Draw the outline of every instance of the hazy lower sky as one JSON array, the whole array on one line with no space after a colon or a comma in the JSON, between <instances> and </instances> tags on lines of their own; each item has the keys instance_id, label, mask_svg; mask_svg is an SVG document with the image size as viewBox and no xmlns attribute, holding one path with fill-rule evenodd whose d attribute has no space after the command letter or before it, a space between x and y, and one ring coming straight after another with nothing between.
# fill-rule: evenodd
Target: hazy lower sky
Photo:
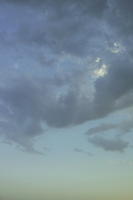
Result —
<instances>
[{"instance_id":1,"label":"hazy lower sky","mask_svg":"<svg viewBox=\"0 0 133 200\"><path fill-rule=\"evenodd\" d=\"M0 200L126 200L133 200L133 137L132 133L133 129L133 0L1 0L0 3L0 145Z\"/></svg>"}]
</instances>

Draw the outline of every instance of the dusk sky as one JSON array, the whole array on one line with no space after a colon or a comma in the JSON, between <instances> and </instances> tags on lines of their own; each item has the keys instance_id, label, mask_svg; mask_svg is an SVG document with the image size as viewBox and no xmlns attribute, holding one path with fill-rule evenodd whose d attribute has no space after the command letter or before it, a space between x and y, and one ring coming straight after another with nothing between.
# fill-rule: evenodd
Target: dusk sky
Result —
<instances>
[{"instance_id":1,"label":"dusk sky","mask_svg":"<svg viewBox=\"0 0 133 200\"><path fill-rule=\"evenodd\" d=\"M133 0L0 0L0 159L0 200L133 200L133 195L133 78Z\"/></svg>"}]
</instances>

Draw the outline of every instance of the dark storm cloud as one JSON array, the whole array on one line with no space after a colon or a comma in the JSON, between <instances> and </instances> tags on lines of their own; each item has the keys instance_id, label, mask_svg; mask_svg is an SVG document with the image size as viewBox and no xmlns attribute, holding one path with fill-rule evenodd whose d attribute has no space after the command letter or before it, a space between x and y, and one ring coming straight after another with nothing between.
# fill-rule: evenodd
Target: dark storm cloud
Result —
<instances>
[{"instance_id":1,"label":"dark storm cloud","mask_svg":"<svg viewBox=\"0 0 133 200\"><path fill-rule=\"evenodd\" d=\"M2 122L1 123L1 134L7 135L5 139L10 139L8 140L14 141L25 148L27 151L32 152L38 152L33 149L31 140L30 139L42 133L43 132L45 132L42 127L41 124L42 117L43 111L42 112L43 104L42 105L43 100L41 98L40 91L33 83L33 85L28 81L26 80L21 83L20 79L17 84L19 84L8 88L6 88L3 92L1 89L1 98L4 102L6 108L7 104L8 106L11 110L9 110L5 111L6 115L6 120Z\"/></svg>"},{"instance_id":2,"label":"dark storm cloud","mask_svg":"<svg viewBox=\"0 0 133 200\"><path fill-rule=\"evenodd\" d=\"M58 8L63 5L64 6L70 5L71 6L77 6L77 8L83 9L84 13L86 10L86 12L90 11L93 15L98 15L104 11L104 10L107 6L107 0L97 0L91 1L93 0L87 1L89 0L66 0L68 1L64 0L6 0L6 2L11 3L20 4L24 4L28 5L29 4L33 6L42 5L48 4L49 5L53 5L55 10L55 8Z\"/></svg>"},{"instance_id":3,"label":"dark storm cloud","mask_svg":"<svg viewBox=\"0 0 133 200\"><path fill-rule=\"evenodd\" d=\"M131 9L132 5L132 1L96 0L71 0L66 1L62 0L29 0L25 1L15 0L1 1L0 13L0 22L1 26L0 37L0 47L1 51L0 60L0 111L1 109L0 120L1 128L0 132L6 139L17 143L29 151L34 153L33 142L33 138L45 132L43 128L45 123L51 127L61 127L79 124L87 121L101 118L116 110L125 108L132 105L133 83L133 79L132 42L132 37L130 33L132 32L132 14ZM108 147L103 147L111 149L114 142L115 149L120 151L128 146L120 140L115 142L111 140L111 144L107 141ZM92 134L101 130L106 131L116 127L113 125L106 125L91 130ZM94 72L107 64L107 72L103 75L100 74L96 76ZM125 50L121 54L121 48L116 47L119 42L120 46L125 45ZM100 139L100 143L107 142L103 139ZM96 57L100 57L101 61L96 61Z\"/></svg>"},{"instance_id":4,"label":"dark storm cloud","mask_svg":"<svg viewBox=\"0 0 133 200\"><path fill-rule=\"evenodd\" d=\"M118 139L116 138L112 139L108 139L101 136L94 136L93 138L89 139L90 140L88 141L96 146L101 148L105 150L106 151L115 151L122 152L127 148L129 144L128 142L118 138Z\"/></svg>"},{"instance_id":5,"label":"dark storm cloud","mask_svg":"<svg viewBox=\"0 0 133 200\"><path fill-rule=\"evenodd\" d=\"M71 0L65 1L58 0L44 1L40 1L31 0L27 1L8 1L12 6L16 6L16 9L20 10L20 13L16 13L16 17L19 17L19 23L17 28L13 20L12 25L17 30L13 30L17 41L30 45L32 44L42 46L47 46L51 48L54 52L59 53L63 51L76 55L80 56L87 55L89 50L88 51L88 46L94 34L102 36L102 32L99 27L99 17L102 17L103 13L107 6L107 1L105 0L99 1L101 0L90 1L82 0L74 1L76 0L70 1ZM14 10L10 9L12 10L8 12L14 12ZM38 9L37 5L41 5ZM21 6L24 5L24 7Z\"/></svg>"},{"instance_id":6,"label":"dark storm cloud","mask_svg":"<svg viewBox=\"0 0 133 200\"><path fill-rule=\"evenodd\" d=\"M104 77L99 79L95 82L96 92L94 104L97 111L97 113L99 116L99 117L103 115L103 116L110 112L114 110L119 109L119 105L118 104L116 105L117 100L118 100L125 95L126 95L130 97L129 93L133 91L133 71L132 62L130 62L127 58L125 59L121 58L121 60L117 60L113 61L110 65L110 68L108 74Z\"/></svg>"},{"instance_id":7,"label":"dark storm cloud","mask_svg":"<svg viewBox=\"0 0 133 200\"><path fill-rule=\"evenodd\" d=\"M132 10L133 8L133 2L130 0L125 1L123 0L114 1L116 0L111 0L109 1L110 7L111 9L109 11L108 18L111 25L115 26L116 30L121 35L124 37L127 37L132 36L133 28L132 20L131 20L133 16Z\"/></svg>"}]
</instances>

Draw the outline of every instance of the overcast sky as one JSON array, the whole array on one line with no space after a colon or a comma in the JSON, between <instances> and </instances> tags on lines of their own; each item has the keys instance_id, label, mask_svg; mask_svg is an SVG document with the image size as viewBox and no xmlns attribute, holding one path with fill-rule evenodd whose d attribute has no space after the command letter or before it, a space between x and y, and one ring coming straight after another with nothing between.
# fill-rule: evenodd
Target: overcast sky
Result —
<instances>
[{"instance_id":1,"label":"overcast sky","mask_svg":"<svg viewBox=\"0 0 133 200\"><path fill-rule=\"evenodd\" d=\"M0 139L1 143L0 150L1 161L0 168L0 200L24 200L28 199L49 200L118 200L133 199L133 194L132 188L133 182L133 178L132 174L133 162L132 154L133 148L133 138L132 134L133 128L133 0L0 0Z\"/></svg>"}]
</instances>

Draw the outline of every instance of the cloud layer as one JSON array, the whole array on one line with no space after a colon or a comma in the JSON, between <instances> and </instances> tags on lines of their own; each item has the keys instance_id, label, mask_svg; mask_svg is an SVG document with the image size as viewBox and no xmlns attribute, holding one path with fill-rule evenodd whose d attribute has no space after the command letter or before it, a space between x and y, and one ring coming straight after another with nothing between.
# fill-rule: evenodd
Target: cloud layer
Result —
<instances>
[{"instance_id":1,"label":"cloud layer","mask_svg":"<svg viewBox=\"0 0 133 200\"><path fill-rule=\"evenodd\" d=\"M45 132L43 127L45 123L50 127L62 127L79 124L87 121L102 118L112 112L132 105L133 87L133 80L132 39L133 26L132 21L132 10L133 4L131 0L126 1L102 0L73 0L69 1L53 0L38 1L32 0L24 1L9 0L0 2L0 21L1 25L0 40L1 55L0 56L0 121L1 127L0 134L7 140L12 141L17 143L29 151L34 151L32 144L35 137ZM119 151L126 147L128 143L122 143L118 148ZM103 144L105 141L97 139L92 143ZM106 130L114 127L105 127ZM115 145L119 144L116 140Z\"/></svg>"}]
</instances>

